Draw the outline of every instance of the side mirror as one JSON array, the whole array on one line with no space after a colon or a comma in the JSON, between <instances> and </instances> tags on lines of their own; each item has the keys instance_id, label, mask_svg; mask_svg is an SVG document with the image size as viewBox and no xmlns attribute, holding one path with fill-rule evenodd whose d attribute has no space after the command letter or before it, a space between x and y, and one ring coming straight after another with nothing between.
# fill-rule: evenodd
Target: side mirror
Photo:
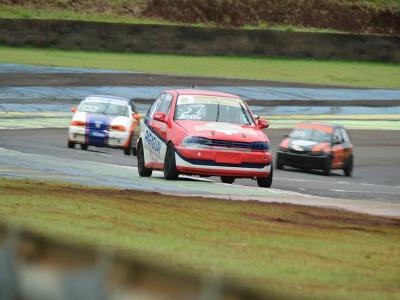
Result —
<instances>
[{"instance_id":1,"label":"side mirror","mask_svg":"<svg viewBox=\"0 0 400 300\"><path fill-rule=\"evenodd\" d=\"M139 121L142 117L141 114L137 113L133 113L132 116L135 120Z\"/></svg>"},{"instance_id":2,"label":"side mirror","mask_svg":"<svg viewBox=\"0 0 400 300\"><path fill-rule=\"evenodd\" d=\"M165 113L163 112L156 112L155 114L154 112L153 119L163 123L166 123L167 122Z\"/></svg>"},{"instance_id":3,"label":"side mirror","mask_svg":"<svg viewBox=\"0 0 400 300\"><path fill-rule=\"evenodd\" d=\"M75 113L77 110L77 108L76 107L72 107L71 110L71 112Z\"/></svg>"},{"instance_id":4,"label":"side mirror","mask_svg":"<svg viewBox=\"0 0 400 300\"><path fill-rule=\"evenodd\" d=\"M267 120L263 119L258 119L257 124L257 126L261 129L268 128L269 126L269 122Z\"/></svg>"},{"instance_id":5,"label":"side mirror","mask_svg":"<svg viewBox=\"0 0 400 300\"><path fill-rule=\"evenodd\" d=\"M255 120L259 120L260 118L260 116L258 115L253 115L253 116Z\"/></svg>"},{"instance_id":6,"label":"side mirror","mask_svg":"<svg viewBox=\"0 0 400 300\"><path fill-rule=\"evenodd\" d=\"M337 145L342 143L336 138L332 138L332 142L331 140L332 145Z\"/></svg>"}]
</instances>

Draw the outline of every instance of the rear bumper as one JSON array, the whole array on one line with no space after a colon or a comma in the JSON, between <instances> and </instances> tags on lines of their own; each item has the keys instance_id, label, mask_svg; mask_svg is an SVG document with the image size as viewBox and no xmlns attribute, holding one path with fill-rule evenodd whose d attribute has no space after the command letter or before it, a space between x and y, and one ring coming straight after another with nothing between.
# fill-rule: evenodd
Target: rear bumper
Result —
<instances>
[{"instance_id":1,"label":"rear bumper","mask_svg":"<svg viewBox=\"0 0 400 300\"><path fill-rule=\"evenodd\" d=\"M313 169L324 169L328 155L320 155L304 154L300 154L287 152L277 151L277 164L281 164L295 167Z\"/></svg>"},{"instance_id":2,"label":"rear bumper","mask_svg":"<svg viewBox=\"0 0 400 300\"><path fill-rule=\"evenodd\" d=\"M89 135L92 134L83 127L73 126L69 126L68 137L69 141L79 144L86 144L96 146L100 146L114 148L124 148L129 147L130 137L130 132L116 132L110 131L106 132L106 136L107 136L104 140L104 145L94 144L90 143Z\"/></svg>"},{"instance_id":3,"label":"rear bumper","mask_svg":"<svg viewBox=\"0 0 400 300\"><path fill-rule=\"evenodd\" d=\"M190 151L190 157L185 156L178 151L183 149L181 147L176 153L175 158L177 170L181 173L196 175L219 176L227 176L247 178L260 177L266 177L271 171L271 156L270 152L260 153L239 153L230 153L228 154L234 156L237 155L243 155L241 162L231 163L228 158L226 162L219 162L215 158L217 151L197 150Z\"/></svg>"}]
</instances>

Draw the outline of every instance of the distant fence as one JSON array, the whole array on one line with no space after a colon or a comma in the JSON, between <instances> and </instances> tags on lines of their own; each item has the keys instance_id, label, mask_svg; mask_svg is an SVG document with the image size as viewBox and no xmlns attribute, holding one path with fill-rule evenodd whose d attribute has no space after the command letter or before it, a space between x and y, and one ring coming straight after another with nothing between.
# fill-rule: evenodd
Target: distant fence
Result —
<instances>
[{"instance_id":1,"label":"distant fence","mask_svg":"<svg viewBox=\"0 0 400 300\"><path fill-rule=\"evenodd\" d=\"M181 54L194 55L228 55L251 56L281 56L301 58L338 59L384 61L400 62L400 36L384 36L326 33L289 32L265 30L245 30L231 29L201 28L182 26L173 26L105 23L93 22L58 20L0 19L0 44L16 46L50 47L54 48L111 51L124 51L150 53Z\"/></svg>"},{"instance_id":2,"label":"distant fence","mask_svg":"<svg viewBox=\"0 0 400 300\"><path fill-rule=\"evenodd\" d=\"M142 300L242 300L277 299L276 295L263 294L237 284L215 277L210 277L175 271L140 259L106 252L96 249L74 245L45 237L28 231L12 229L0 224L0 300L125 300L129 299Z\"/></svg>"}]
</instances>

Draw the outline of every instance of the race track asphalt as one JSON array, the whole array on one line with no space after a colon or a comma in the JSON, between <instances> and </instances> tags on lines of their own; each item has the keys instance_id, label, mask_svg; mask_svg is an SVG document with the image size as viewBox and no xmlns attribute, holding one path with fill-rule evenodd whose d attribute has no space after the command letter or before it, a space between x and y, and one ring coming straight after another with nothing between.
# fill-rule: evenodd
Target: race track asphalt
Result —
<instances>
[{"instance_id":1,"label":"race track asphalt","mask_svg":"<svg viewBox=\"0 0 400 300\"><path fill-rule=\"evenodd\" d=\"M303 171L292 168L285 168L285 170L275 170L273 188L318 196L346 199L379 201L400 204L400 131L391 131L353 130L349 132L352 136L355 152L355 168L353 177L345 177L342 171L336 169L330 177L324 176L319 171ZM0 130L0 148L22 152L49 156L55 160L60 159L72 159L77 165L81 161L88 161L123 166L136 166L137 162L134 156L125 156L121 150L102 148L90 147L88 151L83 151L79 149L68 149L66 145L67 129L57 128L42 129ZM272 150L274 154L277 146L287 130L267 129L267 133L271 141ZM248 179L240 179L235 181L235 185L250 186L256 186L256 182ZM219 178L211 177L213 181L220 182ZM36 164L42 164L38 160Z\"/></svg>"}]
</instances>

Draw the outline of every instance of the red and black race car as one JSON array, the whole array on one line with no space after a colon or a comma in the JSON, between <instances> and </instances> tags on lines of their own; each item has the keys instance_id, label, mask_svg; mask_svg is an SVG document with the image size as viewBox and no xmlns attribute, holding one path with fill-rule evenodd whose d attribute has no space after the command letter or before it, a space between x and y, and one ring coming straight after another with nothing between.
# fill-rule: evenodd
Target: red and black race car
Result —
<instances>
[{"instance_id":1,"label":"red and black race car","mask_svg":"<svg viewBox=\"0 0 400 300\"><path fill-rule=\"evenodd\" d=\"M353 147L348 132L342 126L324 123L311 123L305 122L297 125L290 134L286 136L284 140L280 143L277 153L276 162L276 167L281 170L286 165L299 168L323 170L324 174L329 176L332 169L343 169L345 176L351 176L353 169Z\"/></svg>"},{"instance_id":2,"label":"red and black race car","mask_svg":"<svg viewBox=\"0 0 400 300\"><path fill-rule=\"evenodd\" d=\"M140 135L137 145L138 169L140 176L151 176L153 169L163 170L165 179L177 179L179 174L186 174L206 176L220 176L223 183L233 183L236 178L256 178L260 187L270 187L272 183L272 160L269 141L262 129L268 127L268 122L264 120L255 120L247 105L239 96L219 92L191 89L185 90L167 90L161 93L142 121Z\"/></svg>"}]
</instances>

